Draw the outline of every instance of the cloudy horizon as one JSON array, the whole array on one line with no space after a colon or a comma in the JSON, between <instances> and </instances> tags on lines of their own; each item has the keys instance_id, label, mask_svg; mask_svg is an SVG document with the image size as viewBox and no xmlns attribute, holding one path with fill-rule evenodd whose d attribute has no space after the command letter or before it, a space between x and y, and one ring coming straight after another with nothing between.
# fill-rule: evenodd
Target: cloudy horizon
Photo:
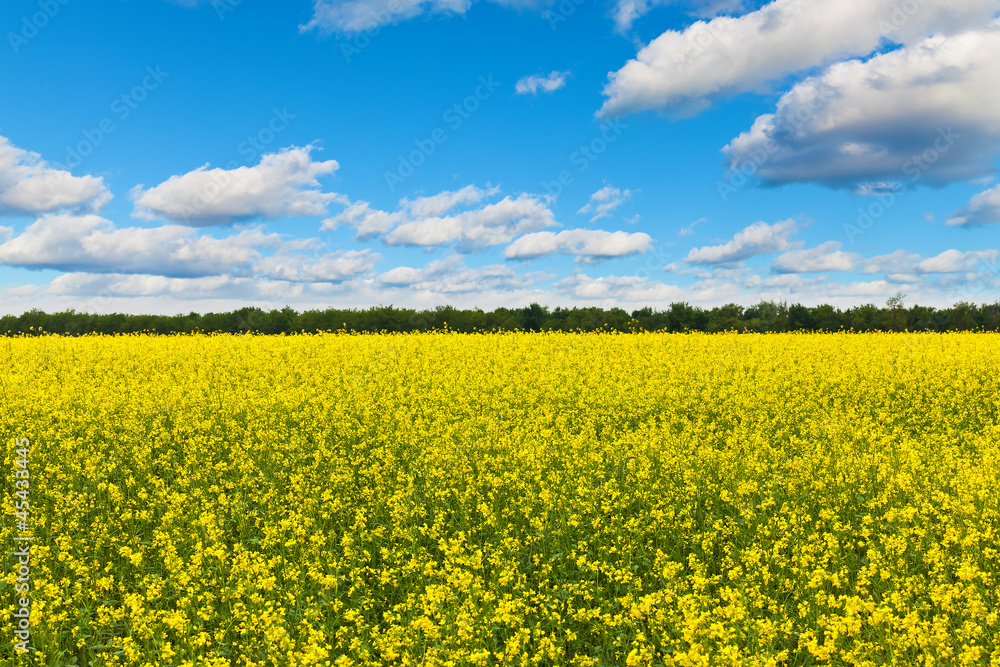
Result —
<instances>
[{"instance_id":1,"label":"cloudy horizon","mask_svg":"<svg viewBox=\"0 0 1000 667\"><path fill-rule=\"evenodd\" d=\"M30 310L147 313L215 312L240 308L410 307L589 306L634 308L683 301L704 307L771 300L844 307L884 301L902 291L908 303L934 306L998 300L1000 188L996 178L1000 131L1000 0L894 2L889 0L659 1L549 1L432 3L415 0L316 0L265 8L235 0L163 0L83 6L63 0L18 2L4 7L0 113L0 315Z\"/></svg>"}]
</instances>

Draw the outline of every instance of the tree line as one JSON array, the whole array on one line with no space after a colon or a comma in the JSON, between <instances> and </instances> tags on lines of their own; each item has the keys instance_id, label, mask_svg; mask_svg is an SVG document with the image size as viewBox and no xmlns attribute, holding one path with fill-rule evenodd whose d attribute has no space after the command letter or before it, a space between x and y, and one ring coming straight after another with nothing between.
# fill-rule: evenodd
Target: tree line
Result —
<instances>
[{"instance_id":1,"label":"tree line","mask_svg":"<svg viewBox=\"0 0 1000 667\"><path fill-rule=\"evenodd\" d=\"M966 330L1000 331L1000 302L980 305L964 302L940 309L916 305L905 308L899 295L882 307L871 303L842 310L830 305L806 306L766 300L749 307L733 304L704 309L681 301L659 311L648 307L629 312L620 308L603 309L597 307L551 308L535 303L523 308L498 308L492 311L460 310L447 305L424 311L383 305L366 309L335 309L296 311L290 307L268 310L248 306L231 312L177 315L94 314L69 310L49 314L35 308L20 315L0 316L0 335L36 335L42 332L63 335L149 333L166 334L200 332L280 334L342 330L360 332L404 332L446 329L461 332L490 331L631 331L774 332L797 331L937 331Z\"/></svg>"}]
</instances>

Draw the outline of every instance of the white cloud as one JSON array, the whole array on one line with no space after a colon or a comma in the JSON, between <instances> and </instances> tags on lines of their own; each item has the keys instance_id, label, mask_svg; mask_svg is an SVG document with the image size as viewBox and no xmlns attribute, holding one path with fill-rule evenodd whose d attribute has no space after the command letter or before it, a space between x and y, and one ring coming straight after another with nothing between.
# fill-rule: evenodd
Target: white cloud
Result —
<instances>
[{"instance_id":1,"label":"white cloud","mask_svg":"<svg viewBox=\"0 0 1000 667\"><path fill-rule=\"evenodd\" d=\"M605 186L592 194L588 203L578 210L578 214L584 214L595 213L590 219L591 223L603 217L609 217L611 213L622 204L631 198L632 193L629 189L621 190L606 184Z\"/></svg>"},{"instance_id":2,"label":"white cloud","mask_svg":"<svg viewBox=\"0 0 1000 667\"><path fill-rule=\"evenodd\" d=\"M0 263L25 268L117 273L136 273L183 277L249 273L260 256L255 247L274 247L280 244L280 238L273 234L264 234L258 229L241 231L237 234L220 239L196 234L192 229L174 224L149 229L136 227L118 229L109 221L97 215L62 215L52 214L41 217L26 228L24 232L0 245Z\"/></svg>"},{"instance_id":3,"label":"white cloud","mask_svg":"<svg viewBox=\"0 0 1000 667\"><path fill-rule=\"evenodd\" d=\"M966 206L960 209L949 216L945 224L949 226L967 226L980 225L1000 222L1000 185L974 195Z\"/></svg>"},{"instance_id":4,"label":"white cloud","mask_svg":"<svg viewBox=\"0 0 1000 667\"><path fill-rule=\"evenodd\" d=\"M789 238L797 227L793 220L789 219L769 225L762 221L754 223L734 235L733 239L724 244L692 249L685 258L688 263L697 264L729 264L743 261L755 256L783 251L790 246Z\"/></svg>"},{"instance_id":5,"label":"white cloud","mask_svg":"<svg viewBox=\"0 0 1000 667\"><path fill-rule=\"evenodd\" d=\"M314 8L311 20L299 28L303 32L315 30L325 33L338 32L348 34L362 32L374 33L384 27L424 15L465 15L477 0L314 0ZM636 19L645 14L654 6L668 3L675 0L620 0L613 13L616 29L620 32L626 31ZM739 10L743 5L742 0L678 0L692 13L699 16L713 16L723 12ZM553 13L559 13L558 3L553 0L491 0L499 5L516 9L537 8L555 5ZM343 43L341 49L360 48L348 43ZM191 3L199 0L184 0Z\"/></svg>"},{"instance_id":6,"label":"white cloud","mask_svg":"<svg viewBox=\"0 0 1000 667\"><path fill-rule=\"evenodd\" d=\"M435 1L417 0L315 0L312 19L300 28L303 32L315 29L324 32L336 32L350 33L369 31L426 13L447 13L464 14L472 4L471 0L441 0Z\"/></svg>"},{"instance_id":7,"label":"white cloud","mask_svg":"<svg viewBox=\"0 0 1000 667\"><path fill-rule=\"evenodd\" d=\"M70 273L61 275L47 284L34 284L0 287L0 314L7 312L20 313L36 306L50 312L74 308L82 312L173 313L230 311L246 306L254 306L269 310L289 305L299 310L329 308L332 303L344 308L367 308L386 299L420 309L431 308L443 304L461 308L488 307L522 307L534 301L544 302L549 295L543 290L530 287L540 280L550 280L553 276L537 272L520 275L505 265L471 268L456 264L449 267L433 267L419 284L383 284L377 277L365 275L341 282L291 282L260 277L216 276L193 278L175 278L159 276Z\"/></svg>"},{"instance_id":8,"label":"white cloud","mask_svg":"<svg viewBox=\"0 0 1000 667\"><path fill-rule=\"evenodd\" d=\"M832 186L857 186L881 192L911 187L917 183L943 184L992 172L992 160L1000 148L1000 42L1000 22L987 29L970 31L949 37L935 37L864 61L854 60L833 65L822 74L799 83L779 100L775 113L757 117L750 130L739 135L723 149L731 168L753 164L757 175L764 183L817 182Z\"/></svg>"},{"instance_id":9,"label":"white cloud","mask_svg":"<svg viewBox=\"0 0 1000 667\"><path fill-rule=\"evenodd\" d=\"M828 241L813 248L792 250L782 254L776 258L772 266L773 271L780 273L803 273L833 271L852 271L862 259L857 253L849 253L839 250L841 243L833 241Z\"/></svg>"},{"instance_id":10,"label":"white cloud","mask_svg":"<svg viewBox=\"0 0 1000 667\"><path fill-rule=\"evenodd\" d=\"M470 253L492 246L509 243L515 236L540 230L556 224L553 213L539 197L523 193L515 197L508 196L499 201L471 208L467 205L477 204L499 192L499 188L491 187L484 190L473 186L467 186L458 191L447 191L432 196L401 200L399 209L391 213L372 208L367 202L350 203L345 211L324 221L323 228L332 229L341 224L355 227L357 240L370 239L381 235L384 244L432 247L454 245L461 253ZM455 210L463 206L467 210Z\"/></svg>"},{"instance_id":11,"label":"white cloud","mask_svg":"<svg viewBox=\"0 0 1000 667\"><path fill-rule=\"evenodd\" d=\"M930 274L996 273L1000 275L997 265L1000 253L997 249L988 249L968 251L962 251L955 249L948 249L932 257L925 258L919 254L903 250L897 250L892 253L868 258L862 262L861 272L867 274L886 273L889 280L896 282L915 282Z\"/></svg>"},{"instance_id":12,"label":"white cloud","mask_svg":"<svg viewBox=\"0 0 1000 667\"><path fill-rule=\"evenodd\" d=\"M520 95L535 95L540 91L546 93L551 93L565 86L566 80L570 73L569 71L554 71L547 75L532 75L521 78L515 85L515 92Z\"/></svg>"},{"instance_id":13,"label":"white cloud","mask_svg":"<svg viewBox=\"0 0 1000 667\"><path fill-rule=\"evenodd\" d=\"M705 307L734 302L750 304L762 299L809 305L828 303L844 308L871 300L881 302L901 290L907 291L909 302L944 307L958 300L980 300L1000 289L1000 275L988 254L970 271L939 273L893 273L868 281L838 282L822 275L768 273L768 267L697 267L697 280L684 288L635 275L590 277L578 272L564 277L547 290L541 285L557 277L540 271L518 275L509 265L466 267L458 256L432 262L421 268L401 266L374 277L367 270L339 282L300 282L265 277L229 275L190 277L80 273L63 274L47 285L11 285L0 289L0 311L19 313L37 306L51 312L71 308L88 312L219 312L253 304L267 310L288 304L296 308L327 308L333 301L341 307L365 307L381 302L405 303L420 309L446 304L461 308L521 307L534 301L556 305L599 305L606 308L650 305L662 309L672 302L682 301ZM958 262L947 268L968 268L968 263Z\"/></svg>"},{"instance_id":14,"label":"white cloud","mask_svg":"<svg viewBox=\"0 0 1000 667\"><path fill-rule=\"evenodd\" d=\"M744 2L740 0L693 0L687 3L682 3L675 0L618 0L613 13L616 31L620 33L625 33L629 31L635 21L643 16L656 6L671 4L686 4L691 5L691 9L697 16L709 17L728 12L737 12L744 9Z\"/></svg>"},{"instance_id":15,"label":"white cloud","mask_svg":"<svg viewBox=\"0 0 1000 667\"><path fill-rule=\"evenodd\" d=\"M331 294L336 294L338 299L351 294L355 282L339 284L321 282L313 283L291 282L254 277L220 276L181 278L147 275L127 275L68 273L55 278L47 285L28 285L6 290L4 294L37 303L44 303L49 311L73 307L85 312L175 313L225 311L254 305L265 310L279 309L286 305L296 305L300 308L328 308Z\"/></svg>"},{"instance_id":16,"label":"white cloud","mask_svg":"<svg viewBox=\"0 0 1000 667\"><path fill-rule=\"evenodd\" d=\"M335 160L314 162L310 154L314 146L287 148L278 153L264 154L258 165L229 170L204 166L182 175L175 175L159 185L145 190L139 185L131 193L135 204L134 216L143 219L164 218L195 227L226 224L260 218L277 218L287 216L326 216L328 203L344 200L343 196L322 191L318 178L332 174L339 166Z\"/></svg>"},{"instance_id":17,"label":"white cloud","mask_svg":"<svg viewBox=\"0 0 1000 667\"><path fill-rule=\"evenodd\" d=\"M868 274L880 273L907 274L915 272L917 265L922 258L919 254L900 249L892 253L868 258L862 264L861 273Z\"/></svg>"},{"instance_id":18,"label":"white cloud","mask_svg":"<svg viewBox=\"0 0 1000 667\"><path fill-rule=\"evenodd\" d=\"M419 197L411 201L405 198L401 200L400 206L409 210L410 214L416 218L439 216L459 206L477 203L486 198L496 195L500 190L496 186L483 189L473 185L468 185L457 191L445 191L431 196Z\"/></svg>"},{"instance_id":19,"label":"white cloud","mask_svg":"<svg viewBox=\"0 0 1000 667\"><path fill-rule=\"evenodd\" d=\"M283 240L278 234L266 234L258 227L220 238L200 234L186 226L168 225L152 228L117 228L109 221L97 215L45 215L29 225L24 232L0 244L0 264L33 269L53 269L70 272L135 274L180 278L228 275L294 282L339 282L369 272L380 256L368 250L322 253L314 239ZM264 256L262 250L275 250L270 256ZM315 252L307 254L300 251L311 247Z\"/></svg>"},{"instance_id":20,"label":"white cloud","mask_svg":"<svg viewBox=\"0 0 1000 667\"><path fill-rule=\"evenodd\" d=\"M464 15L476 0L314 0L314 7L312 19L299 29L304 32L314 30L325 33L338 32L351 34L364 31L373 32L386 26L417 17L424 14ZM527 8L548 4L548 0L492 0L500 5Z\"/></svg>"},{"instance_id":21,"label":"white cloud","mask_svg":"<svg viewBox=\"0 0 1000 667\"><path fill-rule=\"evenodd\" d=\"M871 281L857 281L845 284L837 283L830 283L824 286L824 292L829 295L848 297L847 304L857 306L860 299L881 298L892 296L898 292L898 284L893 283L886 280L875 280Z\"/></svg>"},{"instance_id":22,"label":"white cloud","mask_svg":"<svg viewBox=\"0 0 1000 667\"><path fill-rule=\"evenodd\" d=\"M681 288L637 276L607 276L592 278L581 273L576 273L555 283L553 287L560 292L573 298L588 300L610 300L616 303L625 302L633 303L640 302L647 304L671 300L684 299L687 292Z\"/></svg>"},{"instance_id":23,"label":"white cloud","mask_svg":"<svg viewBox=\"0 0 1000 667\"><path fill-rule=\"evenodd\" d=\"M238 298L259 290L261 284L247 278L236 278L229 276L213 276L189 278L180 278L155 275L106 275L86 273L66 273L54 279L47 287L46 291L53 294L86 296L104 293L106 299L113 297L130 297L172 295L182 296L188 299L195 299L217 294L228 287L227 295ZM244 286L242 290L232 290L238 286Z\"/></svg>"},{"instance_id":24,"label":"white cloud","mask_svg":"<svg viewBox=\"0 0 1000 667\"><path fill-rule=\"evenodd\" d=\"M917 284L921 283L923 279L921 277L911 274L891 273L886 275L886 280L893 283L912 284Z\"/></svg>"},{"instance_id":25,"label":"white cloud","mask_svg":"<svg viewBox=\"0 0 1000 667\"><path fill-rule=\"evenodd\" d=\"M998 255L998 249L989 249L977 251L961 251L954 249L949 249L935 256L919 262L916 267L920 273L954 273L971 272L987 268L996 267Z\"/></svg>"},{"instance_id":26,"label":"white cloud","mask_svg":"<svg viewBox=\"0 0 1000 667\"><path fill-rule=\"evenodd\" d=\"M369 240L386 233L398 225L414 220L435 219L460 206L478 203L484 199L496 195L499 191L499 187L489 187L482 189L471 184L456 191L444 191L435 195L420 197L411 200L404 198L400 200L398 210L391 213L372 208L368 202L361 201L348 204L343 212L323 221L322 229L333 229L341 225L353 226L356 231L356 239L360 241Z\"/></svg>"},{"instance_id":27,"label":"white cloud","mask_svg":"<svg viewBox=\"0 0 1000 667\"><path fill-rule=\"evenodd\" d=\"M13 145L8 138L0 136L0 215L38 214L60 210L98 211L113 198L100 177L88 176L74 177L70 172L52 167L36 153L23 150Z\"/></svg>"},{"instance_id":28,"label":"white cloud","mask_svg":"<svg viewBox=\"0 0 1000 667\"><path fill-rule=\"evenodd\" d=\"M905 44L932 34L946 34L991 20L998 7L997 0L923 0L910 16L901 10L897 0L776 0L758 10L736 18L725 16L697 22L683 31L666 31L637 53L637 57L612 74L603 93L608 97L600 112L601 116L616 116L648 109L701 110L714 98L763 89L763 85L794 73L849 57L868 55L885 39Z\"/></svg>"},{"instance_id":29,"label":"white cloud","mask_svg":"<svg viewBox=\"0 0 1000 667\"><path fill-rule=\"evenodd\" d=\"M357 277L370 271L377 260L381 259L380 255L369 250L357 250L344 251L340 250L315 257L287 252L280 252L260 260L254 267L254 274L276 280L292 282L340 282Z\"/></svg>"},{"instance_id":30,"label":"white cloud","mask_svg":"<svg viewBox=\"0 0 1000 667\"><path fill-rule=\"evenodd\" d=\"M545 231L528 234L517 239L506 248L503 255L508 259L531 259L558 252L577 256L576 263L594 263L598 261L644 252L650 248L651 237L644 233L610 232L601 230L573 229L556 233Z\"/></svg>"},{"instance_id":31,"label":"white cloud","mask_svg":"<svg viewBox=\"0 0 1000 667\"><path fill-rule=\"evenodd\" d=\"M496 203L446 216L421 218L402 223L383 237L387 245L441 246L454 243L461 252L473 252L490 246L508 243L516 236L555 225L554 213L534 195L522 194L515 198L507 197Z\"/></svg>"},{"instance_id":32,"label":"white cloud","mask_svg":"<svg viewBox=\"0 0 1000 667\"><path fill-rule=\"evenodd\" d=\"M475 268L465 266L459 256L453 255L444 259L431 262L422 269L403 266L392 269L380 275L377 282L386 287L403 287L416 290L447 294L493 291L506 291L524 288L534 283L534 277L530 275L519 275L510 267L502 265L491 265Z\"/></svg>"},{"instance_id":33,"label":"white cloud","mask_svg":"<svg viewBox=\"0 0 1000 667\"><path fill-rule=\"evenodd\" d=\"M407 220L407 211L398 211L391 213L372 208L368 202L360 201L350 203L343 212L323 221L321 229L333 229L341 225L346 225L356 228L356 240L362 241L369 240L387 232L397 225Z\"/></svg>"},{"instance_id":34,"label":"white cloud","mask_svg":"<svg viewBox=\"0 0 1000 667\"><path fill-rule=\"evenodd\" d=\"M187 299L195 299L218 295L222 291L227 297L238 298L260 292L264 284L249 278L235 278L231 276L209 276L193 278L174 278L167 276L145 275L102 275L90 273L66 273L52 280L46 291L56 294L73 294L83 296L103 293L106 297L133 297L171 295L182 296Z\"/></svg>"}]
</instances>

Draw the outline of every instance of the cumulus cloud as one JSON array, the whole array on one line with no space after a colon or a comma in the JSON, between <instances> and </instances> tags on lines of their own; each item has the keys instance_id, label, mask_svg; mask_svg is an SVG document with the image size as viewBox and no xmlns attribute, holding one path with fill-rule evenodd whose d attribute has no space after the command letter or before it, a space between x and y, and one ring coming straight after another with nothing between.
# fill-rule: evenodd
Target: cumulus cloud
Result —
<instances>
[{"instance_id":1,"label":"cumulus cloud","mask_svg":"<svg viewBox=\"0 0 1000 667\"><path fill-rule=\"evenodd\" d=\"M907 285L918 284L922 282L922 278L912 274L887 274L886 279L888 282Z\"/></svg>"},{"instance_id":2,"label":"cumulus cloud","mask_svg":"<svg viewBox=\"0 0 1000 667\"><path fill-rule=\"evenodd\" d=\"M400 203L401 207L409 210L411 215L417 217L428 217L439 216L461 205L475 204L500 192L499 186L489 186L483 189L473 185L468 185L456 191L445 191L435 195L420 197L410 200L406 198L402 199Z\"/></svg>"},{"instance_id":3,"label":"cumulus cloud","mask_svg":"<svg viewBox=\"0 0 1000 667\"><path fill-rule=\"evenodd\" d=\"M479 188L471 184L455 191L444 191L435 195L420 197L411 200L407 198L400 199L398 210L392 213L372 208L368 202L361 201L349 203L343 212L323 221L322 229L334 229L342 224L356 229L356 239L360 241L369 240L385 233L404 222L437 218L458 207L477 203L498 193L499 187Z\"/></svg>"},{"instance_id":4,"label":"cumulus cloud","mask_svg":"<svg viewBox=\"0 0 1000 667\"><path fill-rule=\"evenodd\" d=\"M908 15L896 0L776 0L757 10L737 18L725 16L695 23L683 31L667 31L640 50L636 57L611 75L603 93L607 98L599 113L603 116L616 116L652 109L694 112L707 107L714 98L763 89L764 85L796 72L832 63L843 58L866 55L876 50L885 39L906 44L930 35L948 34L989 21L998 9L998 0L968 0L958 3L947 0L924 0Z\"/></svg>"},{"instance_id":5,"label":"cumulus cloud","mask_svg":"<svg viewBox=\"0 0 1000 667\"><path fill-rule=\"evenodd\" d=\"M973 226L1000 222L1000 185L974 195L966 206L953 213L946 221L947 226Z\"/></svg>"},{"instance_id":6,"label":"cumulus cloud","mask_svg":"<svg viewBox=\"0 0 1000 667\"><path fill-rule=\"evenodd\" d=\"M287 252L280 252L260 260L254 266L254 274L276 280L292 282L340 282L354 278L369 272L381 257L367 248L359 251L355 250L346 251L342 250L323 254L317 257Z\"/></svg>"},{"instance_id":7,"label":"cumulus cloud","mask_svg":"<svg viewBox=\"0 0 1000 667\"><path fill-rule=\"evenodd\" d=\"M460 212L453 215L429 217L405 222L394 229L383 238L387 245L440 246L454 243L461 252L471 252L491 246L508 243L516 236L541 229L556 224L553 213L539 198L533 195L522 194L513 199L509 195L500 201L475 209Z\"/></svg>"},{"instance_id":8,"label":"cumulus cloud","mask_svg":"<svg viewBox=\"0 0 1000 667\"><path fill-rule=\"evenodd\" d=\"M508 243L517 236L539 230L556 224L553 213L539 197L523 193L515 197L508 196L499 201L470 208L469 204L477 204L499 192L498 188L480 189L471 185L459 190L411 200L403 199L395 212L388 212L373 208L366 202L355 202L348 205L344 212L323 221L323 227L330 230L342 224L356 228L356 239L363 240L381 236L385 245L399 245L433 247L453 245L461 253L474 252L492 246Z\"/></svg>"},{"instance_id":9,"label":"cumulus cloud","mask_svg":"<svg viewBox=\"0 0 1000 667\"><path fill-rule=\"evenodd\" d=\"M907 274L915 272L917 263L923 258L919 254L900 249L888 254L875 256L867 259L862 263L861 272L867 274L881 273L900 274Z\"/></svg>"},{"instance_id":10,"label":"cumulus cloud","mask_svg":"<svg viewBox=\"0 0 1000 667\"><path fill-rule=\"evenodd\" d=\"M589 300L612 300L616 302L632 302L653 303L684 298L686 293L685 289L637 276L605 276L593 278L581 273L574 274L553 284L553 287L565 295L573 298Z\"/></svg>"},{"instance_id":11,"label":"cumulus cloud","mask_svg":"<svg viewBox=\"0 0 1000 667\"><path fill-rule=\"evenodd\" d=\"M64 274L55 278L47 287L45 291L53 294L89 296L105 293L106 298L174 295L189 299L195 299L218 295L224 291L226 296L237 298L257 293L261 284L248 278L235 278L231 276L214 276L187 278L182 278L153 275L113 275L76 272ZM232 289L239 286L244 289Z\"/></svg>"},{"instance_id":12,"label":"cumulus cloud","mask_svg":"<svg viewBox=\"0 0 1000 667\"><path fill-rule=\"evenodd\" d=\"M448 294L493 291L506 291L525 288L535 282L532 276L519 275L510 267L502 265L491 265L475 268L465 266L460 257L453 255L441 260L436 260L419 269L405 266L396 267L380 275L377 281L384 286Z\"/></svg>"},{"instance_id":13,"label":"cumulus cloud","mask_svg":"<svg viewBox=\"0 0 1000 667\"><path fill-rule=\"evenodd\" d=\"M117 228L108 220L96 215L70 215L50 214L37 219L21 233L0 244L0 264L32 269L52 269L69 272L139 274L178 278L190 278L226 275L262 278L293 282L338 282L367 273L380 256L368 250L321 253L313 239L285 241L278 235L264 233L260 228L248 229L220 238L198 233L188 226L168 225L152 228L133 227ZM318 251L311 254L300 252L310 246ZM266 257L263 251L274 251Z\"/></svg>"},{"instance_id":14,"label":"cumulus cloud","mask_svg":"<svg viewBox=\"0 0 1000 667\"><path fill-rule=\"evenodd\" d=\"M25 231L0 245L0 263L24 268L117 273L139 273L178 277L210 276L226 273L248 274L260 256L257 247L273 247L280 244L280 238L273 234L265 234L258 229L244 231L221 239L195 234L192 229L174 224L149 229L136 227L118 229L109 221L97 215L67 215L51 214L40 218L28 226Z\"/></svg>"},{"instance_id":15,"label":"cumulus cloud","mask_svg":"<svg viewBox=\"0 0 1000 667\"><path fill-rule=\"evenodd\" d=\"M922 181L936 186L993 172L992 160L1000 148L1000 43L1000 21L987 28L945 37L939 36L862 61L856 60L831 65L823 74L797 84L779 100L775 113L758 117L750 129L734 139L723 149L731 169L751 163L762 183L816 182L836 187L853 186L876 192L904 189Z\"/></svg>"},{"instance_id":16,"label":"cumulus cloud","mask_svg":"<svg viewBox=\"0 0 1000 667\"><path fill-rule=\"evenodd\" d=\"M588 203L578 210L578 214L584 214L595 213L590 219L591 223L603 217L609 217L611 213L622 204L631 198L632 193L629 189L621 190L606 184L605 186L592 194Z\"/></svg>"},{"instance_id":17,"label":"cumulus cloud","mask_svg":"<svg viewBox=\"0 0 1000 667\"><path fill-rule=\"evenodd\" d=\"M850 253L839 250L842 244L834 241L829 241L812 248L792 250L782 254L776 258L771 269L777 273L803 273L833 271L852 271L862 259L858 253Z\"/></svg>"},{"instance_id":18,"label":"cumulus cloud","mask_svg":"<svg viewBox=\"0 0 1000 667\"><path fill-rule=\"evenodd\" d=\"M41 158L39 154L21 149L13 145L8 138L0 136L0 215L32 215L61 210L87 212L98 212L112 197L101 177L87 176L73 176L70 172L55 168Z\"/></svg>"},{"instance_id":19,"label":"cumulus cloud","mask_svg":"<svg viewBox=\"0 0 1000 667\"><path fill-rule=\"evenodd\" d=\"M367 31L372 32L386 26L425 15L465 15L477 0L314 0L313 17L299 29L303 32L315 30L325 34L336 32L349 34ZM635 20L645 14L653 7L677 0L619 0L613 15L617 31L626 32ZM679 0L682 5L694 15L705 17L742 9L745 3L740 0ZM551 6L557 4L552 0L491 0L499 5L519 9ZM199 0L182 0L193 3Z\"/></svg>"},{"instance_id":20,"label":"cumulus cloud","mask_svg":"<svg viewBox=\"0 0 1000 667\"><path fill-rule=\"evenodd\" d=\"M516 93L520 95L535 95L540 91L546 93L551 93L565 86L567 78L571 72L565 71L553 71L547 75L532 75L524 77L517 81L515 88Z\"/></svg>"},{"instance_id":21,"label":"cumulus cloud","mask_svg":"<svg viewBox=\"0 0 1000 667\"><path fill-rule=\"evenodd\" d=\"M386 212L372 207L367 201L351 202L343 212L323 221L322 229L334 229L338 226L345 225L354 227L356 231L356 240L363 241L369 240L387 232L394 227L408 219L406 211Z\"/></svg>"},{"instance_id":22,"label":"cumulus cloud","mask_svg":"<svg viewBox=\"0 0 1000 667\"><path fill-rule=\"evenodd\" d=\"M230 275L186 278L133 274L124 275L112 274L68 273L59 276L46 285L32 285L19 288L20 298L36 302L47 301L47 309L74 307L87 312L186 312L194 308L202 312L228 310L246 306L257 306L267 310L295 304L300 308L323 308L330 303L330 294L335 293L340 297L350 293L351 283L341 285L323 282L311 283L291 282L255 277L243 277Z\"/></svg>"},{"instance_id":23,"label":"cumulus cloud","mask_svg":"<svg viewBox=\"0 0 1000 667\"><path fill-rule=\"evenodd\" d=\"M559 252L563 254L576 255L576 263L594 263L607 259L645 252L650 247L651 237L644 233L610 232L601 230L573 229L556 233L545 231L528 234L517 239L505 249L504 256L508 259L516 260L531 259Z\"/></svg>"},{"instance_id":24,"label":"cumulus cloud","mask_svg":"<svg viewBox=\"0 0 1000 667\"><path fill-rule=\"evenodd\" d=\"M328 203L346 201L340 194L322 192L318 178L334 173L339 165L335 160L318 162L311 159L312 146L287 148L278 153L264 154L258 165L229 170L204 166L185 174L172 176L167 181L148 189L138 186L133 190L132 196L135 206L134 216L143 219L163 218L183 224L198 227L221 225L262 218L272 219L287 216L326 216Z\"/></svg>"},{"instance_id":25,"label":"cumulus cloud","mask_svg":"<svg viewBox=\"0 0 1000 667\"><path fill-rule=\"evenodd\" d=\"M932 257L926 258L919 254L904 250L898 250L892 253L868 258L862 262L861 272L866 274L885 273L892 279L898 282L913 282L920 275L983 272L995 272L1000 251L993 249L962 251L955 249L948 249Z\"/></svg>"},{"instance_id":26,"label":"cumulus cloud","mask_svg":"<svg viewBox=\"0 0 1000 667\"><path fill-rule=\"evenodd\" d=\"M970 272L992 267L996 267L998 254L998 250L992 249L973 251L961 251L954 249L949 249L933 257L921 261L915 266L920 273L955 273Z\"/></svg>"},{"instance_id":27,"label":"cumulus cloud","mask_svg":"<svg viewBox=\"0 0 1000 667\"><path fill-rule=\"evenodd\" d=\"M738 263L755 256L780 252L791 246L789 239L796 229L794 220L789 219L769 225L761 220L739 231L731 240L724 244L691 249L685 258L686 262L693 264L708 264L713 265Z\"/></svg>"}]
</instances>

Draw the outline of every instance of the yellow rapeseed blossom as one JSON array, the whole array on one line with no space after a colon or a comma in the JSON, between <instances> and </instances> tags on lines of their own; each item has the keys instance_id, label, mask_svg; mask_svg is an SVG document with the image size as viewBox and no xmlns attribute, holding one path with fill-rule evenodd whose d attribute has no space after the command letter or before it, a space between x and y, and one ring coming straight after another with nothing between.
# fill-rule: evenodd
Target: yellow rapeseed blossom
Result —
<instances>
[{"instance_id":1,"label":"yellow rapeseed blossom","mask_svg":"<svg viewBox=\"0 0 1000 667\"><path fill-rule=\"evenodd\" d=\"M0 432L5 438L2 543L15 544L14 441L30 439L31 655L14 658L15 558L4 561L1 665L281 665L578 666L1000 665L1000 336L989 334L410 334L406 335L0 337Z\"/></svg>"}]
</instances>

